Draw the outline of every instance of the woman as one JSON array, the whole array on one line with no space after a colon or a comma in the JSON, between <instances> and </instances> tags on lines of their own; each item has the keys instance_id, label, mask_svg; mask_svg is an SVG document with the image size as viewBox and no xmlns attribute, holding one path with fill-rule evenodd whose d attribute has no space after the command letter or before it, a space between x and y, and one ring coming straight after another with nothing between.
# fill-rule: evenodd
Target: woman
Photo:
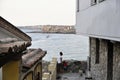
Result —
<instances>
[{"instance_id":1,"label":"woman","mask_svg":"<svg viewBox=\"0 0 120 80\"><path fill-rule=\"evenodd\" d=\"M59 53L60 57L58 60L57 68L58 68L57 72L60 73L58 72L62 72L63 67L62 60L63 53L61 52Z\"/></svg>"}]
</instances>

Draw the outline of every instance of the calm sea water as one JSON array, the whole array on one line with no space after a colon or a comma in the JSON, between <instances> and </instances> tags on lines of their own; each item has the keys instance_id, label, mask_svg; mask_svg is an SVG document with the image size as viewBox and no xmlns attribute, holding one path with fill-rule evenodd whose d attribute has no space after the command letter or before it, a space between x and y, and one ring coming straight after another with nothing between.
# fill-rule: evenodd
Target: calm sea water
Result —
<instances>
[{"instance_id":1,"label":"calm sea water","mask_svg":"<svg viewBox=\"0 0 120 80\"><path fill-rule=\"evenodd\" d=\"M59 58L59 52L62 51L64 55L63 54L63 58L64 60L68 59L81 60L86 60L89 52L88 52L89 50L88 37L78 35L74 34L50 34L34 33L27 33L28 32L35 31L38 29L20 29L23 31L28 34L32 39L32 46L29 48L40 48L47 51L47 55L43 58L43 60L47 60L48 61L52 59L52 57L56 57ZM3 69L0 69L0 80L3 80L1 79L2 74L1 71Z\"/></svg>"},{"instance_id":2,"label":"calm sea water","mask_svg":"<svg viewBox=\"0 0 120 80\"><path fill-rule=\"evenodd\" d=\"M45 58L43 59L48 61L52 59L52 57L57 57L58 59L59 55L59 52L62 51L63 53L63 59L67 59L82 60L86 60L89 52L89 44L88 37L83 36L74 34L51 34L35 33L27 33L32 39L32 46L29 48L40 48L47 51L47 55L44 57ZM30 29L21 29L25 32L34 31L32 28L32 30Z\"/></svg>"}]
</instances>

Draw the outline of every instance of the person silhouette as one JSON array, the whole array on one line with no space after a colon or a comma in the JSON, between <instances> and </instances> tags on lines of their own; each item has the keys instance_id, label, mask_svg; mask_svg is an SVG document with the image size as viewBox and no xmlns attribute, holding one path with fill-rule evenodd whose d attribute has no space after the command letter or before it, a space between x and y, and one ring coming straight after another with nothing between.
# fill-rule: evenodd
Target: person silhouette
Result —
<instances>
[{"instance_id":1,"label":"person silhouette","mask_svg":"<svg viewBox=\"0 0 120 80\"><path fill-rule=\"evenodd\" d=\"M59 54L60 56L58 60L58 73L61 72L62 72L63 67L62 63L63 57L62 59L63 53L61 51Z\"/></svg>"},{"instance_id":2,"label":"person silhouette","mask_svg":"<svg viewBox=\"0 0 120 80\"><path fill-rule=\"evenodd\" d=\"M60 62L62 65L62 61L63 59L62 58L63 54L64 53L60 52Z\"/></svg>"}]
</instances>

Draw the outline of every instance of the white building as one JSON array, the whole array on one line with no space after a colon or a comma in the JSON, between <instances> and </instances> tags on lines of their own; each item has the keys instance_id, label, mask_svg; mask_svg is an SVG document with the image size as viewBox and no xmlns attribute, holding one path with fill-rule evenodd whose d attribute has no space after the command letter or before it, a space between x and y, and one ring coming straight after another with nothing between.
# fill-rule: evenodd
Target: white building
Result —
<instances>
[{"instance_id":1,"label":"white building","mask_svg":"<svg viewBox=\"0 0 120 80\"><path fill-rule=\"evenodd\" d=\"M77 0L76 19L76 23L77 33L81 35L85 35L90 37L90 62L89 69L91 72L91 73L93 80L120 80L120 43L120 0Z\"/></svg>"}]
</instances>

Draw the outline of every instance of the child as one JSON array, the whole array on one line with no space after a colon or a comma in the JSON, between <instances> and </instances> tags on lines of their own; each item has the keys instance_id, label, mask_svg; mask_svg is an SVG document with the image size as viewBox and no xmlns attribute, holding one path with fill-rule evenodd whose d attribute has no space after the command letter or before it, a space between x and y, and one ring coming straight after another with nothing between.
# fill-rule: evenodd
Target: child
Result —
<instances>
[{"instance_id":1,"label":"child","mask_svg":"<svg viewBox=\"0 0 120 80\"><path fill-rule=\"evenodd\" d=\"M63 61L63 65L64 71L67 71L67 62L65 61Z\"/></svg>"}]
</instances>

